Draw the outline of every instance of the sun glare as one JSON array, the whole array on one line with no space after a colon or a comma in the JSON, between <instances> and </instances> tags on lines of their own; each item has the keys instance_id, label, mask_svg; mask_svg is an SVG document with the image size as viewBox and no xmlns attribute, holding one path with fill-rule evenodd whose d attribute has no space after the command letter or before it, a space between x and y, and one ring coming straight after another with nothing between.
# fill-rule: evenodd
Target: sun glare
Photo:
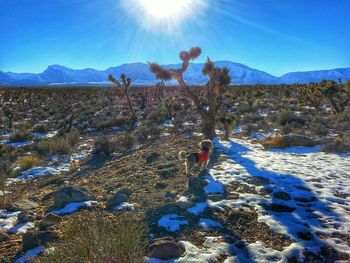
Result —
<instances>
[{"instance_id":1,"label":"sun glare","mask_svg":"<svg viewBox=\"0 0 350 263\"><path fill-rule=\"evenodd\" d=\"M138 4L144 9L146 13L156 19L173 18L178 18L189 12L190 6L190 0L137 0Z\"/></svg>"},{"instance_id":2,"label":"sun glare","mask_svg":"<svg viewBox=\"0 0 350 263\"><path fill-rule=\"evenodd\" d=\"M124 0L124 7L129 15L139 22L140 26L149 30L156 31L166 31L173 34L175 29L186 20L187 21L196 21L206 8L207 6L207 0Z\"/></svg>"}]
</instances>

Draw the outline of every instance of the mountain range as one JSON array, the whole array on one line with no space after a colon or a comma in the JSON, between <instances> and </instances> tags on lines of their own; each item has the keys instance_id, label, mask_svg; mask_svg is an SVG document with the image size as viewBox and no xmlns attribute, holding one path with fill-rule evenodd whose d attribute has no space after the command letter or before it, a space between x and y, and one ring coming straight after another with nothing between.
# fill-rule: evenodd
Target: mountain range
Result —
<instances>
[{"instance_id":1,"label":"mountain range","mask_svg":"<svg viewBox=\"0 0 350 263\"><path fill-rule=\"evenodd\" d=\"M77 70L59 65L49 65L46 70L41 73L16 73L0 71L0 85L7 86L26 86L59 85L84 85L111 84L108 80L108 75L111 74L118 78L123 73L132 79L133 85L151 85L158 82L150 71L147 63L131 63L122 65L115 67L111 67L105 70L98 70L90 68ZM338 81L340 79L344 82L350 79L350 68L341 68L335 69L287 73L280 77L277 77L263 71L251 68L242 64L229 61L216 61L215 65L221 67L229 67L232 80L232 84L240 85L245 84L253 85L256 84L286 84L301 83L318 82L325 79ZM203 84L207 82L207 77L202 74L203 63L192 63L184 75L185 79L188 84ZM170 64L168 65L162 65L166 68L179 68L181 64ZM169 84L177 84L173 79Z\"/></svg>"}]
</instances>

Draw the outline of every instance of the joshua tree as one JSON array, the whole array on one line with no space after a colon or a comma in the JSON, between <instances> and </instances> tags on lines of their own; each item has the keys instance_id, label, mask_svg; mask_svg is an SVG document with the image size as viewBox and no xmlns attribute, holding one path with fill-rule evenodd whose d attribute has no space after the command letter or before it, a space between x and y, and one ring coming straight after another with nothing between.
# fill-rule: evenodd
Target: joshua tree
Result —
<instances>
[{"instance_id":1,"label":"joshua tree","mask_svg":"<svg viewBox=\"0 0 350 263\"><path fill-rule=\"evenodd\" d=\"M335 112L336 113L340 113L344 111L346 106L349 104L350 100L350 81L346 81L348 82L344 85L339 81L338 83L334 81L331 80L327 81L323 80L320 84L324 89L323 93L329 100Z\"/></svg>"},{"instance_id":2,"label":"joshua tree","mask_svg":"<svg viewBox=\"0 0 350 263\"><path fill-rule=\"evenodd\" d=\"M225 132L224 139L227 140L229 139L229 136L233 129L236 123L236 118L233 116L229 115L225 115L220 118L220 121L223 126L225 130Z\"/></svg>"},{"instance_id":3,"label":"joshua tree","mask_svg":"<svg viewBox=\"0 0 350 263\"><path fill-rule=\"evenodd\" d=\"M116 92L119 98L124 98L124 96L126 97L127 101L131 114L131 119L133 122L136 121L137 118L134 111L130 97L129 93L129 89L131 85L131 79L126 77L125 73L120 75L121 81L120 83L114 76L110 74L108 77L109 80L114 83Z\"/></svg>"},{"instance_id":4,"label":"joshua tree","mask_svg":"<svg viewBox=\"0 0 350 263\"><path fill-rule=\"evenodd\" d=\"M154 73L157 79L166 80L175 79L177 80L181 91L183 92L192 99L202 120L203 133L207 138L212 139L216 136L215 130L216 122L216 116L220 106L222 103L222 96L225 86L229 84L231 80L228 69L224 67L224 68L215 67L214 63L208 58L203 69L203 74L208 76L209 80L206 85L206 100L208 103L208 107L204 107L201 100L192 89L188 88L184 80L183 75L187 69L191 60L196 59L201 54L201 50L199 47L195 47L187 51L180 52L179 56L182 61L182 66L178 69L166 69L155 63L149 63L150 70Z\"/></svg>"}]
</instances>

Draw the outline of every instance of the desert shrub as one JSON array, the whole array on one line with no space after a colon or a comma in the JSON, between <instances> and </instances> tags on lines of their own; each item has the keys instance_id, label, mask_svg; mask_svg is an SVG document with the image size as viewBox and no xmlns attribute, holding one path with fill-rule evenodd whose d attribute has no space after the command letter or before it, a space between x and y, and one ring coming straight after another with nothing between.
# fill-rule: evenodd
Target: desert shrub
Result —
<instances>
[{"instance_id":1,"label":"desert shrub","mask_svg":"<svg viewBox=\"0 0 350 263\"><path fill-rule=\"evenodd\" d=\"M119 118L115 118L108 120L97 120L94 125L95 128L100 129L106 129L114 127L118 127L129 124L128 123L128 118L124 118L120 117Z\"/></svg>"},{"instance_id":2,"label":"desert shrub","mask_svg":"<svg viewBox=\"0 0 350 263\"><path fill-rule=\"evenodd\" d=\"M94 143L94 152L97 153L101 154L101 153L106 155L110 155L115 149L115 144L110 141L108 137L104 136L104 137L97 138Z\"/></svg>"},{"instance_id":3,"label":"desert shrub","mask_svg":"<svg viewBox=\"0 0 350 263\"><path fill-rule=\"evenodd\" d=\"M78 143L79 139L79 134L76 130L72 130L70 133L66 133L65 135L52 138L48 138L40 141L36 146L34 146L35 150L39 152L40 154L61 153L67 153L71 152L72 148Z\"/></svg>"},{"instance_id":4,"label":"desert shrub","mask_svg":"<svg viewBox=\"0 0 350 263\"><path fill-rule=\"evenodd\" d=\"M276 136L260 140L260 143L266 148L284 148L292 146L302 146L309 147L313 146L317 143L311 139L307 137L295 135L291 135L285 136L278 135Z\"/></svg>"},{"instance_id":5,"label":"desert shrub","mask_svg":"<svg viewBox=\"0 0 350 263\"><path fill-rule=\"evenodd\" d=\"M120 138L120 142L123 148L128 149L129 149L133 147L135 143L135 139L134 138L130 133L124 133Z\"/></svg>"},{"instance_id":6,"label":"desert shrub","mask_svg":"<svg viewBox=\"0 0 350 263\"><path fill-rule=\"evenodd\" d=\"M336 122L346 122L350 121L350 112L342 112L334 116L334 118Z\"/></svg>"},{"instance_id":7,"label":"desert shrub","mask_svg":"<svg viewBox=\"0 0 350 263\"><path fill-rule=\"evenodd\" d=\"M79 262L86 262L103 263L107 262L114 263L139 263L144 262L144 249L146 237L146 226L132 214L112 216L109 214L101 212L93 213L86 212L74 216L62 225L61 232L61 241L55 247L53 251L48 253L48 255L39 258L34 262L43 263L59 263L64 262L68 263Z\"/></svg>"},{"instance_id":8,"label":"desert shrub","mask_svg":"<svg viewBox=\"0 0 350 263\"><path fill-rule=\"evenodd\" d=\"M228 139L230 134L232 131L236 123L236 118L233 116L229 115L225 115L220 118L220 122L223 126L225 130L225 132L224 139Z\"/></svg>"},{"instance_id":9,"label":"desert shrub","mask_svg":"<svg viewBox=\"0 0 350 263\"><path fill-rule=\"evenodd\" d=\"M48 125L42 124L37 124L39 125L35 125L33 128L33 132L36 133L45 133L49 132L50 129L49 129Z\"/></svg>"},{"instance_id":10,"label":"desert shrub","mask_svg":"<svg viewBox=\"0 0 350 263\"><path fill-rule=\"evenodd\" d=\"M310 123L310 131L315 134L321 136L326 136L329 132L328 126L327 128L323 123L319 122L315 122L317 121Z\"/></svg>"},{"instance_id":11,"label":"desert shrub","mask_svg":"<svg viewBox=\"0 0 350 263\"><path fill-rule=\"evenodd\" d=\"M243 103L245 104L241 104L240 103L239 108L238 110L242 113L254 112L255 110L255 108L251 105L247 104L249 103Z\"/></svg>"},{"instance_id":12,"label":"desert shrub","mask_svg":"<svg viewBox=\"0 0 350 263\"><path fill-rule=\"evenodd\" d=\"M29 155L18 157L15 163L21 167L21 170L27 170L31 168L39 165L40 161L38 157L34 155L31 154Z\"/></svg>"},{"instance_id":13,"label":"desert shrub","mask_svg":"<svg viewBox=\"0 0 350 263\"><path fill-rule=\"evenodd\" d=\"M322 151L326 152L341 153L350 153L350 137L349 139L350 134L348 134L344 136L338 136L334 138L326 140L322 145Z\"/></svg>"},{"instance_id":14,"label":"desert shrub","mask_svg":"<svg viewBox=\"0 0 350 263\"><path fill-rule=\"evenodd\" d=\"M28 131L24 130L20 130L14 133L9 137L9 141L12 142L20 142L27 141L29 139L30 133Z\"/></svg>"},{"instance_id":15,"label":"desert shrub","mask_svg":"<svg viewBox=\"0 0 350 263\"><path fill-rule=\"evenodd\" d=\"M7 161L0 161L0 209L4 209L7 207L8 203L8 199L6 193L5 195L6 185L6 180L10 177L12 173L11 164Z\"/></svg>"},{"instance_id":16,"label":"desert shrub","mask_svg":"<svg viewBox=\"0 0 350 263\"><path fill-rule=\"evenodd\" d=\"M304 125L305 121L300 117L297 116L293 111L285 110L278 114L278 120L280 125L284 126L286 125L294 122L301 125Z\"/></svg>"},{"instance_id":17,"label":"desert shrub","mask_svg":"<svg viewBox=\"0 0 350 263\"><path fill-rule=\"evenodd\" d=\"M151 122L159 125L164 123L166 120L168 116L168 111L167 113L166 109L162 109L160 110L154 110L149 113L147 117L147 119Z\"/></svg>"}]
</instances>

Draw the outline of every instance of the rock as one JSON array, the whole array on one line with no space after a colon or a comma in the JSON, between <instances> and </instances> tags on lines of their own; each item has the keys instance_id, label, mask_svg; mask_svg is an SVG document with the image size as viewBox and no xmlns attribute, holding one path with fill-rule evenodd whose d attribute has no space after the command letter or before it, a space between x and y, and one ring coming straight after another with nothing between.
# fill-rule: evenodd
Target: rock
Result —
<instances>
[{"instance_id":1,"label":"rock","mask_svg":"<svg viewBox=\"0 0 350 263\"><path fill-rule=\"evenodd\" d=\"M154 185L155 188L158 189L163 189L167 187L169 185L167 183L163 182L156 182Z\"/></svg>"},{"instance_id":2,"label":"rock","mask_svg":"<svg viewBox=\"0 0 350 263\"><path fill-rule=\"evenodd\" d=\"M117 193L109 199L107 201L106 208L110 210L110 209L114 209L116 206L121 204L122 203L127 201L128 200L128 196L124 194Z\"/></svg>"},{"instance_id":3,"label":"rock","mask_svg":"<svg viewBox=\"0 0 350 263\"><path fill-rule=\"evenodd\" d=\"M179 258L185 251L184 247L180 244L176 242L173 238L169 237L163 237L165 238L154 239L148 249L148 251L147 256L151 258L155 258L163 260L167 260L175 258Z\"/></svg>"},{"instance_id":4,"label":"rock","mask_svg":"<svg viewBox=\"0 0 350 263\"><path fill-rule=\"evenodd\" d=\"M283 191L278 191L280 192L275 192L273 195L274 198L280 199L286 201L291 200L291 198L289 194L288 193Z\"/></svg>"},{"instance_id":5,"label":"rock","mask_svg":"<svg viewBox=\"0 0 350 263\"><path fill-rule=\"evenodd\" d=\"M27 212L22 211L17 215L18 223L23 224L21 223L32 222L35 220L35 216L34 215Z\"/></svg>"},{"instance_id":6,"label":"rock","mask_svg":"<svg viewBox=\"0 0 350 263\"><path fill-rule=\"evenodd\" d=\"M208 197L209 200L216 202L220 201L224 199L225 199L225 195L223 194L209 194Z\"/></svg>"},{"instance_id":7,"label":"rock","mask_svg":"<svg viewBox=\"0 0 350 263\"><path fill-rule=\"evenodd\" d=\"M202 179L202 178L194 176L190 176L188 182L188 186L190 191L196 194L204 192L203 191L203 187L207 185L208 183L207 181Z\"/></svg>"},{"instance_id":8,"label":"rock","mask_svg":"<svg viewBox=\"0 0 350 263\"><path fill-rule=\"evenodd\" d=\"M58 235L51 231L40 231L38 232L29 232L25 233L22 237L22 242L23 250L26 251L37 247L40 246L46 245L47 243L51 243L56 242L59 240Z\"/></svg>"},{"instance_id":9,"label":"rock","mask_svg":"<svg viewBox=\"0 0 350 263\"><path fill-rule=\"evenodd\" d=\"M83 188L76 188L71 186L67 186L67 187L62 188L55 193L54 198L54 206L59 209L63 208L68 204L72 202L82 202L92 200L96 200L96 198L92 193L87 190Z\"/></svg>"},{"instance_id":10,"label":"rock","mask_svg":"<svg viewBox=\"0 0 350 263\"><path fill-rule=\"evenodd\" d=\"M60 223L62 221L62 217L58 215L52 213L48 213L44 218L43 221L48 224L52 225Z\"/></svg>"},{"instance_id":11,"label":"rock","mask_svg":"<svg viewBox=\"0 0 350 263\"><path fill-rule=\"evenodd\" d=\"M247 179L247 182L251 184L253 184L257 186L261 186L266 185L270 183L269 179L268 179L264 177L258 176L257 176Z\"/></svg>"},{"instance_id":12,"label":"rock","mask_svg":"<svg viewBox=\"0 0 350 263\"><path fill-rule=\"evenodd\" d=\"M236 247L240 249L244 249L247 245L247 243L245 241L241 240L239 242L238 240L235 244Z\"/></svg>"},{"instance_id":13,"label":"rock","mask_svg":"<svg viewBox=\"0 0 350 263\"><path fill-rule=\"evenodd\" d=\"M178 173L178 169L175 167L173 167L173 168L161 170L158 171L160 176L161 177L165 179L167 179L171 178L176 177Z\"/></svg>"},{"instance_id":14,"label":"rock","mask_svg":"<svg viewBox=\"0 0 350 263\"><path fill-rule=\"evenodd\" d=\"M121 190L117 190L119 191L115 194L123 194L127 196L128 197L130 197L132 195L133 191L129 188L122 188Z\"/></svg>"},{"instance_id":15,"label":"rock","mask_svg":"<svg viewBox=\"0 0 350 263\"><path fill-rule=\"evenodd\" d=\"M0 232L0 243L6 241L10 238L9 235L1 231Z\"/></svg>"},{"instance_id":16,"label":"rock","mask_svg":"<svg viewBox=\"0 0 350 263\"><path fill-rule=\"evenodd\" d=\"M313 239L313 235L309 232L298 232L297 234L299 238L301 238L303 240L309 240Z\"/></svg>"},{"instance_id":17,"label":"rock","mask_svg":"<svg viewBox=\"0 0 350 263\"><path fill-rule=\"evenodd\" d=\"M297 198L299 197L294 198L295 201L300 202L312 202L317 201L317 198L313 196L314 197L308 198Z\"/></svg>"},{"instance_id":18,"label":"rock","mask_svg":"<svg viewBox=\"0 0 350 263\"><path fill-rule=\"evenodd\" d=\"M177 196L177 192L175 191L168 191L165 193L165 197L170 198L175 198Z\"/></svg>"},{"instance_id":19,"label":"rock","mask_svg":"<svg viewBox=\"0 0 350 263\"><path fill-rule=\"evenodd\" d=\"M179 208L184 210L189 208L193 206L194 204L194 202L193 202L186 197L183 196L179 198L175 203L175 205L179 207Z\"/></svg>"},{"instance_id":20,"label":"rock","mask_svg":"<svg viewBox=\"0 0 350 263\"><path fill-rule=\"evenodd\" d=\"M146 163L149 164L154 162L158 160L160 156L160 154L155 152L154 152L150 154L145 157L146 159Z\"/></svg>"},{"instance_id":21,"label":"rock","mask_svg":"<svg viewBox=\"0 0 350 263\"><path fill-rule=\"evenodd\" d=\"M296 209L295 208L273 203L274 204L263 204L262 206L267 210L277 212L292 212Z\"/></svg>"},{"instance_id":22,"label":"rock","mask_svg":"<svg viewBox=\"0 0 350 263\"><path fill-rule=\"evenodd\" d=\"M302 190L308 192L312 192L312 188L311 190L309 187L301 185L302 186L296 186L294 187L300 190Z\"/></svg>"},{"instance_id":23,"label":"rock","mask_svg":"<svg viewBox=\"0 0 350 263\"><path fill-rule=\"evenodd\" d=\"M12 211L30 211L35 209L39 207L39 205L38 203L27 198L24 198L20 200L13 203L10 208L9 210Z\"/></svg>"}]
</instances>

